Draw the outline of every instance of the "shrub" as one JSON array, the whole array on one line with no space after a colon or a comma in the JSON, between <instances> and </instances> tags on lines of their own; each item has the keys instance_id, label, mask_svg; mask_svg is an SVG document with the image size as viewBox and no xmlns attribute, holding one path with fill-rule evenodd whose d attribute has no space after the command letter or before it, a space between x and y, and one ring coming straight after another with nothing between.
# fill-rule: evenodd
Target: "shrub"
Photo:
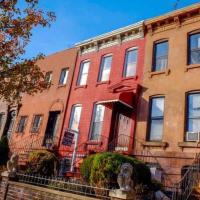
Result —
<instances>
[{"instance_id":1,"label":"shrub","mask_svg":"<svg viewBox=\"0 0 200 200\"><path fill-rule=\"evenodd\" d=\"M133 167L134 168L133 177L137 184L150 185L151 183L151 174L149 168L143 163L134 158L127 156L121 155L121 154L105 152L106 153L99 153L85 159L82 164L81 169L87 169L88 166L88 170L81 170L81 173L82 177L87 177L88 183L92 184L93 185L101 187L112 186L116 186L117 184L117 177L120 171L120 168L123 163L130 163Z\"/></svg>"},{"instance_id":2,"label":"shrub","mask_svg":"<svg viewBox=\"0 0 200 200\"><path fill-rule=\"evenodd\" d=\"M4 137L0 140L0 165L5 165L7 163L8 159L9 150L7 137L6 136Z\"/></svg>"},{"instance_id":3,"label":"shrub","mask_svg":"<svg viewBox=\"0 0 200 200\"><path fill-rule=\"evenodd\" d=\"M48 176L56 175L57 171L56 172L58 164L58 163L57 159L54 154L48 151L44 150L39 150L41 151L36 151L32 152L29 154L28 163L28 167L27 172L29 173L33 173Z\"/></svg>"},{"instance_id":4,"label":"shrub","mask_svg":"<svg viewBox=\"0 0 200 200\"><path fill-rule=\"evenodd\" d=\"M91 155L89 156L85 159L83 164L81 164L80 168L80 172L84 181L89 182L90 178L91 171L93 163L93 162L95 155Z\"/></svg>"}]
</instances>

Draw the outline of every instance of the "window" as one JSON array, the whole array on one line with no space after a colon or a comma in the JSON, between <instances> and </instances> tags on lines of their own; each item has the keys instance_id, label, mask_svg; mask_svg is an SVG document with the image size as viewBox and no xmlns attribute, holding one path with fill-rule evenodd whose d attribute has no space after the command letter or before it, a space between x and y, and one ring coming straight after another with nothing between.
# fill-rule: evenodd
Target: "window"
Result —
<instances>
[{"instance_id":1,"label":"window","mask_svg":"<svg viewBox=\"0 0 200 200\"><path fill-rule=\"evenodd\" d=\"M124 70L124 75L122 76L126 77L135 76L136 74L137 61L138 51L137 49L130 49L126 51L125 63Z\"/></svg>"},{"instance_id":2,"label":"window","mask_svg":"<svg viewBox=\"0 0 200 200\"><path fill-rule=\"evenodd\" d=\"M70 119L69 129L76 131L79 131L79 124L81 115L82 107L81 105L74 105L72 108Z\"/></svg>"},{"instance_id":3,"label":"window","mask_svg":"<svg viewBox=\"0 0 200 200\"><path fill-rule=\"evenodd\" d=\"M161 71L166 69L168 64L168 41L163 41L165 42L155 43L154 46L154 52L153 67L153 71Z\"/></svg>"},{"instance_id":4,"label":"window","mask_svg":"<svg viewBox=\"0 0 200 200\"><path fill-rule=\"evenodd\" d=\"M35 115L33 119L31 130L32 133L36 133L40 131L39 130L42 120L42 115Z\"/></svg>"},{"instance_id":5,"label":"window","mask_svg":"<svg viewBox=\"0 0 200 200\"><path fill-rule=\"evenodd\" d=\"M77 85L86 85L87 81L88 74L90 63L89 61L84 61L86 62L82 62L81 64L78 78Z\"/></svg>"},{"instance_id":6,"label":"window","mask_svg":"<svg viewBox=\"0 0 200 200\"><path fill-rule=\"evenodd\" d=\"M21 116L18 123L17 130L18 133L23 133L26 125L27 117L28 116Z\"/></svg>"},{"instance_id":7,"label":"window","mask_svg":"<svg viewBox=\"0 0 200 200\"><path fill-rule=\"evenodd\" d=\"M164 97L155 97L151 99L150 106L150 117L149 136L149 140L154 141L161 141L162 139L163 131L164 113Z\"/></svg>"},{"instance_id":8,"label":"window","mask_svg":"<svg viewBox=\"0 0 200 200\"><path fill-rule=\"evenodd\" d=\"M65 85L67 81L69 70L67 69L62 69L59 82L59 85Z\"/></svg>"},{"instance_id":9,"label":"window","mask_svg":"<svg viewBox=\"0 0 200 200\"><path fill-rule=\"evenodd\" d=\"M45 78L45 82L47 83L51 83L52 79L52 72L50 71L46 73Z\"/></svg>"},{"instance_id":10,"label":"window","mask_svg":"<svg viewBox=\"0 0 200 200\"><path fill-rule=\"evenodd\" d=\"M1 130L4 118L5 113L0 113L0 128Z\"/></svg>"},{"instance_id":11,"label":"window","mask_svg":"<svg viewBox=\"0 0 200 200\"><path fill-rule=\"evenodd\" d=\"M190 94L188 95L187 110L187 131L190 132L199 132L200 130L200 93L192 93L194 94Z\"/></svg>"},{"instance_id":12,"label":"window","mask_svg":"<svg viewBox=\"0 0 200 200\"><path fill-rule=\"evenodd\" d=\"M99 82L102 81L108 81L109 79L111 67L112 61L112 57L111 55L107 56L109 55L105 56L102 58L100 69L100 72L98 80Z\"/></svg>"},{"instance_id":13,"label":"window","mask_svg":"<svg viewBox=\"0 0 200 200\"><path fill-rule=\"evenodd\" d=\"M98 140L102 130L104 115L105 108L104 106L99 104L99 105L96 104L94 108L92 120L91 127L91 132L90 136L91 134L90 140Z\"/></svg>"},{"instance_id":14,"label":"window","mask_svg":"<svg viewBox=\"0 0 200 200\"><path fill-rule=\"evenodd\" d=\"M189 64L199 64L200 62L200 33L195 33L197 34L193 34L189 36Z\"/></svg>"}]
</instances>

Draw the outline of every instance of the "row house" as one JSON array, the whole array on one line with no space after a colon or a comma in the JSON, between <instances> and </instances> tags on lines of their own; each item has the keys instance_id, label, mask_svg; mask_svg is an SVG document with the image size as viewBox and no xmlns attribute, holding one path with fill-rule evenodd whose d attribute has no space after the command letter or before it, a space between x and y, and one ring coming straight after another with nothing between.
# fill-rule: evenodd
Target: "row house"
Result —
<instances>
[{"instance_id":1,"label":"row house","mask_svg":"<svg viewBox=\"0 0 200 200\"><path fill-rule=\"evenodd\" d=\"M191 6L145 21L146 34L145 39L146 43L144 72L142 86L142 94L139 101L137 121L137 128L135 136L135 155L139 157L145 156L149 156L149 162L153 165L161 166L163 173L168 180L168 185L172 183L177 182L184 173L188 166L192 164L196 153L200 152L199 138L200 130L200 85L199 81L200 73L200 4L195 4Z\"/></svg>"},{"instance_id":2,"label":"row house","mask_svg":"<svg viewBox=\"0 0 200 200\"><path fill-rule=\"evenodd\" d=\"M37 64L45 74L45 80L49 83L51 83L51 87L44 91L33 96L32 95L24 94L22 98L21 105L16 118L13 128L10 143L11 151L20 153L21 155L25 154L31 150L51 148L55 148L58 146L61 133L63 126L63 121L65 114L66 107L69 96L71 85L75 64L77 53L77 48L72 48L54 54L46 57L43 60L39 60Z\"/></svg>"},{"instance_id":3,"label":"row house","mask_svg":"<svg viewBox=\"0 0 200 200\"><path fill-rule=\"evenodd\" d=\"M72 86L67 109L62 138L60 146L60 152L65 156L72 157L74 148L77 148L76 158L82 158L89 154L102 151L109 151L122 152L128 154L132 153L136 121L137 101L143 74L145 40L144 38L143 21L108 33L107 33L76 44L79 49ZM66 148L67 145L70 146L69 137L70 133L75 135L74 141L77 141L77 146L74 147L73 142L71 147Z\"/></svg>"}]
</instances>

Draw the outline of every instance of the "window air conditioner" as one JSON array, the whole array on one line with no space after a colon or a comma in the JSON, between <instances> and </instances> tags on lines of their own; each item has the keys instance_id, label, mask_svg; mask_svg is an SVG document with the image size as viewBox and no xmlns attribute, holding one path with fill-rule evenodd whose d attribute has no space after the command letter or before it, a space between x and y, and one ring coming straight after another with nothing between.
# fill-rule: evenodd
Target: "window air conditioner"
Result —
<instances>
[{"instance_id":1,"label":"window air conditioner","mask_svg":"<svg viewBox=\"0 0 200 200\"><path fill-rule=\"evenodd\" d=\"M199 142L200 140L200 132L187 132L186 135L186 141L195 142Z\"/></svg>"}]
</instances>

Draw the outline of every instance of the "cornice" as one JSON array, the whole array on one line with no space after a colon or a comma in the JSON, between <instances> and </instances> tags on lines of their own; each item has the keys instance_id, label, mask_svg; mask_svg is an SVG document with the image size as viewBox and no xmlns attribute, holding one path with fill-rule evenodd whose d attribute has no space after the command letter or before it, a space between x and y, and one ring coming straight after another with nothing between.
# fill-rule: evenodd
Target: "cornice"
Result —
<instances>
[{"instance_id":1,"label":"cornice","mask_svg":"<svg viewBox=\"0 0 200 200\"><path fill-rule=\"evenodd\" d=\"M200 3L187 7L161 16L148 20L147 19L144 23L147 34L148 33L152 35L153 34L158 33L172 29L179 28L188 24L198 22L196 21L200 21Z\"/></svg>"},{"instance_id":2,"label":"cornice","mask_svg":"<svg viewBox=\"0 0 200 200\"><path fill-rule=\"evenodd\" d=\"M140 38L143 38L144 36L144 26L143 21L142 21L135 24L121 28L105 34L89 39L79 43L75 44L79 49L79 53L82 54L84 54L96 51L116 45L120 45L121 43Z\"/></svg>"}]
</instances>

